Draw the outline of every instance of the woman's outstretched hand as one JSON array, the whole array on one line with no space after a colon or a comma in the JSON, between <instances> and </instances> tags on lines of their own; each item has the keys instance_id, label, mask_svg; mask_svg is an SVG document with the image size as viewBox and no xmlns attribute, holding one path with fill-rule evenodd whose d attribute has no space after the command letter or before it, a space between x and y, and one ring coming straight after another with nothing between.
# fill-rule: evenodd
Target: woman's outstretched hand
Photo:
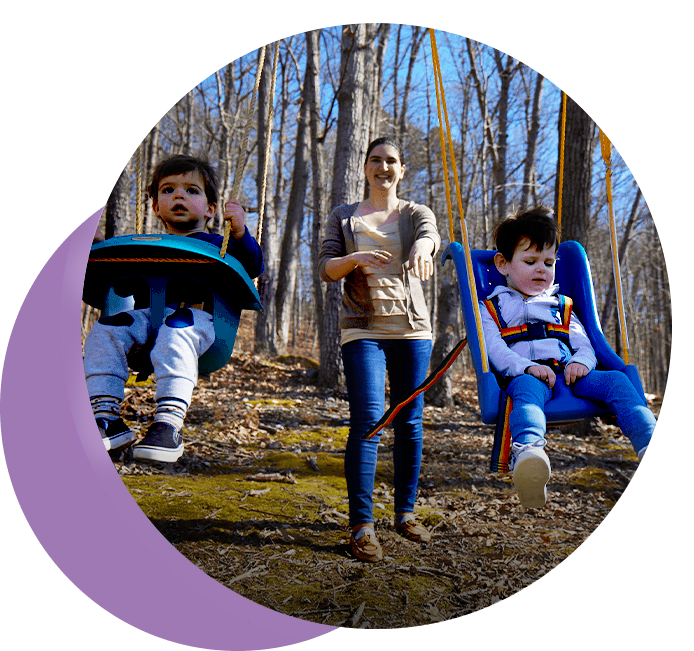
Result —
<instances>
[{"instance_id":1,"label":"woman's outstretched hand","mask_svg":"<svg viewBox=\"0 0 694 651\"><path fill-rule=\"evenodd\" d=\"M426 281L433 275L433 262L432 253L434 246L433 242L428 238L421 238L415 242L411 250L409 258L408 266L420 280Z\"/></svg>"}]
</instances>

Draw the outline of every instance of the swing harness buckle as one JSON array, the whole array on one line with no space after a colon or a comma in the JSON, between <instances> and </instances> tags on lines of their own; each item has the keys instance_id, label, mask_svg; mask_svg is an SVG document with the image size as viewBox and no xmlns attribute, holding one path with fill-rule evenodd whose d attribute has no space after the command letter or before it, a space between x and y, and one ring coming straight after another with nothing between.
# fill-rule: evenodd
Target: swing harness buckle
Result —
<instances>
[{"instance_id":1,"label":"swing harness buckle","mask_svg":"<svg viewBox=\"0 0 694 651\"><path fill-rule=\"evenodd\" d=\"M522 340L526 340L530 341L538 339L545 339L550 336L547 329L546 324L542 323L531 323L523 325L525 332Z\"/></svg>"}]
</instances>

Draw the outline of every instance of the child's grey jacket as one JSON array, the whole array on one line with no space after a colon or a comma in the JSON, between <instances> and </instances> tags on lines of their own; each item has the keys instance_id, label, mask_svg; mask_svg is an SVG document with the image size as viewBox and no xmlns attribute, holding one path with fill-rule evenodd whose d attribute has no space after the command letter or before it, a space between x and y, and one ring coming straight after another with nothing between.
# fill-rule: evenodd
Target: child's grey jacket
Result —
<instances>
[{"instance_id":1,"label":"child's grey jacket","mask_svg":"<svg viewBox=\"0 0 694 651\"><path fill-rule=\"evenodd\" d=\"M501 337L499 329L484 304L480 303L481 316L488 357L495 370L505 377L512 378L523 374L528 367L534 365L536 361L554 359L566 364L573 362L581 363L591 371L597 366L597 360L592 346L581 323L572 311L569 341L574 352L570 351L563 342L555 338L516 342L509 347ZM539 295L525 299L519 292L506 286L497 286L488 298L498 296L498 303L501 316L509 328L527 323L561 323L559 312L558 285L554 285Z\"/></svg>"}]
</instances>

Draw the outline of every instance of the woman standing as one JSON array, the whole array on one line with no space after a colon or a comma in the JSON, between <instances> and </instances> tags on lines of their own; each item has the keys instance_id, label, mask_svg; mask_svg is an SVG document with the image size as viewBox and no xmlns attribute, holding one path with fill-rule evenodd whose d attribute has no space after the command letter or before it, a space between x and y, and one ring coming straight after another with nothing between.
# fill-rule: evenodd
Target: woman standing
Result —
<instances>
[{"instance_id":1,"label":"woman standing","mask_svg":"<svg viewBox=\"0 0 694 651\"><path fill-rule=\"evenodd\" d=\"M428 207L397 199L397 187L406 170L398 144L388 137L375 139L368 147L364 167L370 194L365 201L335 208L329 217L319 259L319 274L326 283L345 279L340 320L342 355L350 408L350 428L345 457L345 471L349 501L352 553L361 560L375 562L382 559L382 550L375 535L372 497L380 436L367 441L361 439L378 421L385 412L385 378L388 373L391 404L397 404L426 378L432 347L432 331L421 282L429 279L433 270L433 257L440 245L435 216ZM420 395L400 411L394 421L394 477L395 529L412 541L428 542L430 532L414 519L414 508L421 461L423 396Z\"/></svg>"}]
</instances>

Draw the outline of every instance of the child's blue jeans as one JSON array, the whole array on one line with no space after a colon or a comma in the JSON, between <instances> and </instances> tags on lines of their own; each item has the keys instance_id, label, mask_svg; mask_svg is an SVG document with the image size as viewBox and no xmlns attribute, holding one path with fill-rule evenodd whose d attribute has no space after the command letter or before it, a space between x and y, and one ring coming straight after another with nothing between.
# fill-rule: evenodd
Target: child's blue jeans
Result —
<instances>
[{"instance_id":1,"label":"child's blue jeans","mask_svg":"<svg viewBox=\"0 0 694 651\"><path fill-rule=\"evenodd\" d=\"M426 379L432 347L432 340L389 340L362 339L349 342L342 346L342 356L350 409L350 429L345 455L345 473L347 484L351 526L373 522L373 492L380 435L367 441L360 438L378 422L385 412L385 380L387 372L390 384L390 404L397 404ZM413 512L416 495L422 455L422 431L423 393L399 411L393 422L394 432L394 501L395 513Z\"/></svg>"},{"instance_id":2,"label":"child's blue jeans","mask_svg":"<svg viewBox=\"0 0 694 651\"><path fill-rule=\"evenodd\" d=\"M604 404L613 412L622 431L637 452L649 444L656 421L654 416L625 374L619 371L606 371L594 370L571 385L574 396ZM524 444L533 442L545 436L546 426L544 407L552 395L552 390L543 382L531 375L527 374L515 377L506 389L513 400L513 407L509 422L513 441ZM558 372L556 382L565 382L563 374Z\"/></svg>"}]
</instances>

